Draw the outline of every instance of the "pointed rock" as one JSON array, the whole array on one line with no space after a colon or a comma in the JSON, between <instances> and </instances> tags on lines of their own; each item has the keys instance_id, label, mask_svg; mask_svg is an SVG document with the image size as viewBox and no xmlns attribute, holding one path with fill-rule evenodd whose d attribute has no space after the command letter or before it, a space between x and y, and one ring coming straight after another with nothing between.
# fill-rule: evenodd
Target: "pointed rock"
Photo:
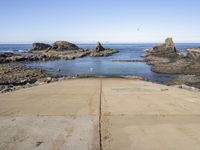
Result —
<instances>
[{"instance_id":1,"label":"pointed rock","mask_svg":"<svg viewBox=\"0 0 200 150\"><path fill-rule=\"evenodd\" d=\"M100 52L100 51L104 51L105 49L101 44L100 42L97 42L96 46L95 51Z\"/></svg>"}]
</instances>

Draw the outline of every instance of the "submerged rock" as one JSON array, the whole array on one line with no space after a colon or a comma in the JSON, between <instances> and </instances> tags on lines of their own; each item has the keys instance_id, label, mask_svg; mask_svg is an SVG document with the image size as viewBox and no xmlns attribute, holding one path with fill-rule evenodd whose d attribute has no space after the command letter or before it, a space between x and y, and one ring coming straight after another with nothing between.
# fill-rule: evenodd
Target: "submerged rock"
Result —
<instances>
[{"instance_id":1,"label":"submerged rock","mask_svg":"<svg viewBox=\"0 0 200 150\"><path fill-rule=\"evenodd\" d=\"M55 41L57 42L53 43L52 49L55 50L59 51L72 50L79 50L80 48L76 45L72 43L65 41Z\"/></svg>"}]
</instances>

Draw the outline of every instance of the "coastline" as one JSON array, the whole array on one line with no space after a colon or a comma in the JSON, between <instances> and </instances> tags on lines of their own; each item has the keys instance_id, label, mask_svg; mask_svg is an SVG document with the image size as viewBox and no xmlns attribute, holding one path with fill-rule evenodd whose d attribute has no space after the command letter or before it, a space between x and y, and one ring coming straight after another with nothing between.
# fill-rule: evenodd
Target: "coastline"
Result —
<instances>
[{"instance_id":1,"label":"coastline","mask_svg":"<svg viewBox=\"0 0 200 150\"><path fill-rule=\"evenodd\" d=\"M138 57L135 52L136 56L132 57L132 51L128 51L124 48L124 54L129 53L125 55L118 50L113 50L118 47L113 47L104 48L98 41L95 49L92 48L88 49L86 47L80 48L76 45L72 43L65 41L58 41L51 45L46 44L42 43L33 43L32 49L26 50L30 55L20 55L12 53L5 53L0 55L0 59L2 63L0 65L1 70L0 81L0 91L7 92L15 90L34 86L71 78L82 78L103 77L97 74L103 74L106 72L104 77L108 78L123 77L121 78L135 77L135 73L137 77L147 81L158 83L185 88L187 85L187 89L193 90L194 87L199 88L200 82L200 77L195 75L198 71L198 69L192 69L192 63L196 63L198 68L198 61L194 60L190 64L190 60L187 58L189 54L193 56L193 51L184 56L180 55L180 52L176 48L171 38L167 38L168 42L169 48L165 47L166 44L159 45L154 47L149 50L145 50L145 53L141 53L142 56ZM78 68L82 66L80 65L75 66L66 64L58 63L53 64L57 60L79 64L87 62L96 63L95 61L91 61L92 59L98 61L102 58L101 62L96 64L95 68L92 66L88 66L84 68L79 73L79 70L74 70L72 74L65 74L65 68L70 67ZM25 65L30 63L30 61L35 63L44 64L50 62L50 65L54 65L54 69L53 73L49 72L43 68ZM130 67L131 63L136 64L144 63L149 67L139 68ZM130 75L126 76L123 72L130 69L136 72L129 72L134 76ZM104 60L108 61L104 65L110 65L107 69L103 70L104 66L103 64ZM141 70L146 69L150 71L143 76ZM185 69L185 64L190 67L187 67L187 72L179 72ZM153 53L154 49L158 49L159 56L156 56L157 53ZM114 71L115 72L112 76L112 67L116 67ZM116 52L119 52L120 54L110 56ZM88 53L89 56L82 55L82 53ZM125 65L124 67L123 62L128 67L124 70ZM152 80L151 77L146 77L151 74L153 78ZM86 57L75 60L73 60L77 58L82 57ZM6 64L9 67L1 67ZM173 65L174 65L178 66L177 70ZM94 57L88 60L87 57ZM112 63L116 63L116 65L112 66ZM98 71L99 68L102 71L99 73ZM139 75L138 76L137 71L140 71ZM131 58L131 59L122 59L123 58ZM195 50L195 55L197 52L199 51ZM105 56L109 56L107 60L106 58ZM173 59L169 58L173 55ZM138 59L133 59L132 58L136 57ZM115 66L120 65L120 68ZM13 64L16 66L9 66ZM93 68L95 72L93 74ZM122 72L117 70L123 70ZM123 55L121 58L121 53ZM50 59L52 61L47 61ZM82 71L87 70L86 72ZM130 55L129 57L126 55ZM60 64L62 68L60 68ZM192 73L193 75L189 74Z\"/></svg>"}]
</instances>

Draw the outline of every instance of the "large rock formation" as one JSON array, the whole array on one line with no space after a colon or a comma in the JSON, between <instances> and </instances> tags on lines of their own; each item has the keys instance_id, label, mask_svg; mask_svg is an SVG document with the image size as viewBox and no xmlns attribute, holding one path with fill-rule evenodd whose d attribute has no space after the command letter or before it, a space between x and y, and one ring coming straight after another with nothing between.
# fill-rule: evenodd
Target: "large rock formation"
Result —
<instances>
[{"instance_id":1,"label":"large rock formation","mask_svg":"<svg viewBox=\"0 0 200 150\"><path fill-rule=\"evenodd\" d=\"M191 86L200 87L200 49L199 47L195 48L188 49L188 53L186 57L185 57L178 52L171 38L166 39L166 40L164 44L157 46L156 46L149 50L145 53L144 58L147 62L148 64L152 65L151 69L153 72L169 74L180 74L174 78L166 84L172 85L173 84L185 84Z\"/></svg>"},{"instance_id":2,"label":"large rock formation","mask_svg":"<svg viewBox=\"0 0 200 150\"><path fill-rule=\"evenodd\" d=\"M180 57L180 53L178 52L172 39L173 38L167 38L165 41L165 43L154 47L153 48L148 50L146 53L145 57L153 56L156 57L174 58Z\"/></svg>"},{"instance_id":3,"label":"large rock formation","mask_svg":"<svg viewBox=\"0 0 200 150\"><path fill-rule=\"evenodd\" d=\"M180 54L180 53L175 46L174 42L173 42L172 38L167 38L165 41L165 43L154 47L145 52L144 58L147 62L148 64L152 65L152 71L160 73L181 73L186 69L184 68L188 65L184 59L183 60L184 56Z\"/></svg>"},{"instance_id":4,"label":"large rock formation","mask_svg":"<svg viewBox=\"0 0 200 150\"><path fill-rule=\"evenodd\" d=\"M96 47L95 49L91 51L90 56L95 57L102 57L109 56L115 53L120 52L118 51L113 49L107 48L107 49L102 46L100 42L97 42Z\"/></svg>"},{"instance_id":5,"label":"large rock formation","mask_svg":"<svg viewBox=\"0 0 200 150\"><path fill-rule=\"evenodd\" d=\"M43 43L34 43L33 42L31 51L40 50L46 50L51 48L51 45Z\"/></svg>"},{"instance_id":6,"label":"large rock formation","mask_svg":"<svg viewBox=\"0 0 200 150\"><path fill-rule=\"evenodd\" d=\"M53 43L52 49L55 50L59 51L72 50L79 50L80 48L76 45L72 43L65 41L55 41L57 42Z\"/></svg>"}]
</instances>

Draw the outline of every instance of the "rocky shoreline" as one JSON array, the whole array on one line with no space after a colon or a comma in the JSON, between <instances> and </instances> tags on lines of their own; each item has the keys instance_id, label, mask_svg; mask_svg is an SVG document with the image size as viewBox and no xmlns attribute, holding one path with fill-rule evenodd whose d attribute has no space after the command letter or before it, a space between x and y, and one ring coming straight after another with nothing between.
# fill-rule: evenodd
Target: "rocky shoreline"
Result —
<instances>
[{"instance_id":1,"label":"rocky shoreline","mask_svg":"<svg viewBox=\"0 0 200 150\"><path fill-rule=\"evenodd\" d=\"M41 70L22 67L19 66L15 64L7 63L5 64L0 64L0 92L3 93L8 92L22 88L25 88L30 87L34 85L39 84L46 82L50 82L51 78L49 77L43 72Z\"/></svg>"},{"instance_id":2,"label":"rocky shoreline","mask_svg":"<svg viewBox=\"0 0 200 150\"><path fill-rule=\"evenodd\" d=\"M171 85L184 84L189 86L193 86L197 88L200 88L200 47L188 49L188 52L186 56L182 55L176 47L172 39L173 38L166 38L165 43L154 47L146 51L146 52L143 56L146 61L150 66L151 64L151 69L153 72L165 74L177 74L177 77L174 78L170 81L165 84Z\"/></svg>"},{"instance_id":3,"label":"rocky shoreline","mask_svg":"<svg viewBox=\"0 0 200 150\"><path fill-rule=\"evenodd\" d=\"M83 49L72 43L65 41L57 41L51 45L43 43L34 43L32 44L32 48L25 51L29 54L27 55L20 55L13 53L6 53L0 54L0 93L3 93L8 92L22 88L32 87L33 86L41 84L48 83L60 80L65 79L65 77L56 77L56 78L49 75L48 75L41 70L30 68L25 67L17 65L18 62L24 63L22 62L37 61L44 61L61 59L68 60L74 59L87 56L94 57L102 57L109 56L119 51L112 49L107 49L102 46L100 42L97 42L96 48L94 49Z\"/></svg>"},{"instance_id":4,"label":"rocky shoreline","mask_svg":"<svg viewBox=\"0 0 200 150\"><path fill-rule=\"evenodd\" d=\"M96 57L104 57L109 56L115 53L119 52L119 51L112 49L108 49L104 48L98 41L95 49L84 49L80 48L76 45L68 42L66 41L56 41L52 46L47 44L41 43L34 43L32 44L32 48L28 50L25 51L29 53L29 55L20 55L12 53L8 53L0 54L0 63L20 62L39 61L44 61L62 59L69 60L87 56Z\"/></svg>"},{"instance_id":5,"label":"rocky shoreline","mask_svg":"<svg viewBox=\"0 0 200 150\"><path fill-rule=\"evenodd\" d=\"M97 42L95 49L83 49L72 43L65 41L57 41L52 45L41 43L33 43L32 48L26 51L30 54L28 55L20 55L12 53L5 53L0 55L0 93L4 93L23 88L31 87L37 85L48 83L69 78L73 78L76 76L70 77L53 77L38 69L29 68L17 65L18 62L38 61L42 61L62 59L69 60L87 56L94 57L106 57L118 52L117 50L111 49L107 49L102 46L100 42ZM145 62L150 65L153 72L165 74L176 74L176 76L169 81L163 84L171 86L175 85L180 88L184 88L194 90L188 87L194 87L200 89L200 47L188 49L188 52L186 56L182 55L176 47L172 39L173 38L167 38L164 44L159 45L152 48L148 50L143 54L144 60L112 60L119 62Z\"/></svg>"}]
</instances>

